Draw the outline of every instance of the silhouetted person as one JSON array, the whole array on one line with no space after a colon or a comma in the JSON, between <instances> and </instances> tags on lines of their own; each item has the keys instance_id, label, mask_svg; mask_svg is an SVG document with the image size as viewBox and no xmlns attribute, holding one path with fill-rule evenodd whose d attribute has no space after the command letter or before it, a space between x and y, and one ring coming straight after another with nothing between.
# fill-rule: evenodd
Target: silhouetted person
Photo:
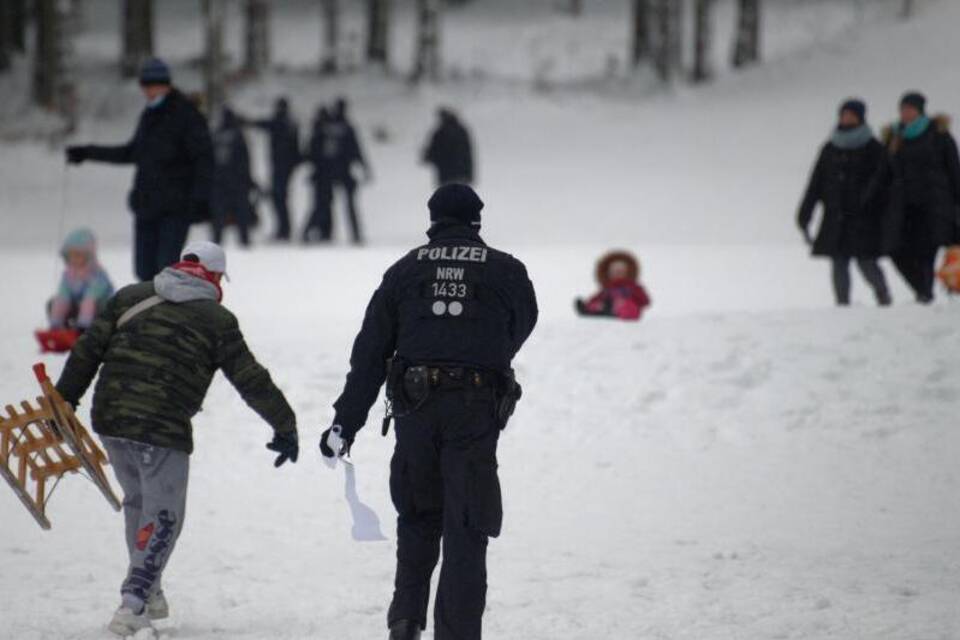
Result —
<instances>
[{"instance_id":1,"label":"silhouetted person","mask_svg":"<svg viewBox=\"0 0 960 640\"><path fill-rule=\"evenodd\" d=\"M241 242L245 247L250 245L249 230L253 223L254 216L250 198L251 192L256 186L251 176L249 152L238 117L231 109L225 108L220 126L214 134L214 173L211 203L213 217L214 239L217 244L222 244L224 228L231 223L235 224L239 232Z\"/></svg>"},{"instance_id":2,"label":"silhouetted person","mask_svg":"<svg viewBox=\"0 0 960 640\"><path fill-rule=\"evenodd\" d=\"M281 97L276 100L274 112L271 118L245 121L250 125L268 132L270 145L271 195L277 227L274 240L285 241L291 238L291 222L288 204L290 179L301 160L301 156L298 127L290 112L288 99Z\"/></svg>"},{"instance_id":3,"label":"silhouetted person","mask_svg":"<svg viewBox=\"0 0 960 640\"><path fill-rule=\"evenodd\" d=\"M437 111L439 123L423 152L422 161L435 167L437 186L452 183L472 184L474 180L474 162L471 138L469 132L454 112L446 108L442 108Z\"/></svg>"},{"instance_id":4,"label":"silhouetted person","mask_svg":"<svg viewBox=\"0 0 960 640\"><path fill-rule=\"evenodd\" d=\"M129 142L118 146L85 145L67 147L67 159L73 165L89 160L115 164L133 164L136 168L133 185L128 197L128 204L135 217L135 272L140 281L149 281L164 268L178 261L191 224L210 219L210 197L213 163L211 137L206 119L185 95L171 85L172 80L169 68L163 61L153 58L142 64L139 80L147 105Z\"/></svg>"},{"instance_id":5,"label":"silhouetted person","mask_svg":"<svg viewBox=\"0 0 960 640\"><path fill-rule=\"evenodd\" d=\"M313 191L313 204L310 216L301 236L305 243L317 241L326 242L332 238L332 208L333 186L329 160L326 153L326 137L325 130L330 121L329 110L320 107L314 120L312 133L306 155L307 161L312 165L311 184Z\"/></svg>"},{"instance_id":6,"label":"silhouetted person","mask_svg":"<svg viewBox=\"0 0 960 640\"><path fill-rule=\"evenodd\" d=\"M323 151L324 165L328 168L331 181L333 187L342 187L345 195L348 218L354 244L362 244L363 238L355 198L357 180L353 173L353 167L358 164L362 167L365 181L371 181L371 171L365 159L355 130L348 118L348 105L345 99L341 98L336 101L330 119L323 127Z\"/></svg>"}]
</instances>

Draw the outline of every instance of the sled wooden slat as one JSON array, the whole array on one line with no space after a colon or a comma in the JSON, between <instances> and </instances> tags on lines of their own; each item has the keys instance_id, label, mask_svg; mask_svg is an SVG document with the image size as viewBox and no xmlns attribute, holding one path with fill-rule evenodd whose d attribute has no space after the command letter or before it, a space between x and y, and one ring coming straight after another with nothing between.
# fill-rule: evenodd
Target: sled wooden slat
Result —
<instances>
[{"instance_id":1,"label":"sled wooden slat","mask_svg":"<svg viewBox=\"0 0 960 640\"><path fill-rule=\"evenodd\" d=\"M37 365L33 368L44 395L37 399L37 408L28 401L20 402L20 412L11 405L5 407L7 416L0 415L0 474L44 531L52 528L45 509L53 487L66 474L85 471L114 510L120 511L121 504L111 487L103 467L109 463L107 457L77 418L71 406L63 400L47 376L42 365Z\"/></svg>"}]
</instances>

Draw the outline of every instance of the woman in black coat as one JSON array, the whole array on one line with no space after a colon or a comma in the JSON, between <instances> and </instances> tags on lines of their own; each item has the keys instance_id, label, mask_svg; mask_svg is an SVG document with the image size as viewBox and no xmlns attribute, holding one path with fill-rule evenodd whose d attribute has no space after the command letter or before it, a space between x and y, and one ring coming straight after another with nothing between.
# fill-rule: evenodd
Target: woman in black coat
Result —
<instances>
[{"instance_id":1,"label":"woman in black coat","mask_svg":"<svg viewBox=\"0 0 960 640\"><path fill-rule=\"evenodd\" d=\"M884 244L889 246L896 266L916 294L918 302L928 304L934 300L935 262L940 247L950 245L957 241L960 206L960 159L956 143L949 131L949 118L942 116L928 118L925 114L925 96L914 92L904 95L900 105L900 121L886 131L887 159L878 175L875 190L889 190L888 218L889 223L885 229Z\"/></svg>"},{"instance_id":2,"label":"woman in black coat","mask_svg":"<svg viewBox=\"0 0 960 640\"><path fill-rule=\"evenodd\" d=\"M849 100L841 106L838 126L821 150L798 214L798 224L811 246L813 255L832 259L833 284L838 305L849 305L851 285L849 267L851 260L855 259L862 274L872 289L879 306L889 305L891 300L885 277L878 263L881 252L881 218L877 209L864 206L865 196L884 156L883 147L865 121L866 107L861 100ZM808 229L818 202L823 202L823 215L816 238L812 240Z\"/></svg>"}]
</instances>

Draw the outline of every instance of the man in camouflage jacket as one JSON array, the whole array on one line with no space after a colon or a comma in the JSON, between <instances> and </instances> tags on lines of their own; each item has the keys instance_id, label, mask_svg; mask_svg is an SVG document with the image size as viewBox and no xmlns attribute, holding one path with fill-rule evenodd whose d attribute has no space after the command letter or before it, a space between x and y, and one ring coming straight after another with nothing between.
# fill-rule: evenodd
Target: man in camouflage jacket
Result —
<instances>
[{"instance_id":1,"label":"man in camouflage jacket","mask_svg":"<svg viewBox=\"0 0 960 640\"><path fill-rule=\"evenodd\" d=\"M210 242L197 242L186 247L181 262L162 271L154 280L122 288L76 344L56 386L66 401L76 405L100 370L93 401L92 426L102 438L123 491L130 568L121 588L122 602L108 628L119 635L132 635L169 613L161 587L161 575L179 535L183 523L190 455L193 449L191 418L198 412L216 371L220 369L253 409L273 427L275 435L268 448L278 453L275 466L298 459L298 443L295 416L284 396L247 347L235 316L221 305L220 281L226 267L222 248Z\"/></svg>"}]
</instances>

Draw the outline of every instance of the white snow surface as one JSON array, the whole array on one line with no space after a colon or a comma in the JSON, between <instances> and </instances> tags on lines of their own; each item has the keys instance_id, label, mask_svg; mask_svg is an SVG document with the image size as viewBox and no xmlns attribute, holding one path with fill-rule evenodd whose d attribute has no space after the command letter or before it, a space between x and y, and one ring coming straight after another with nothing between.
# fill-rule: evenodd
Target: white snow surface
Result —
<instances>
[{"instance_id":1,"label":"white snow surface","mask_svg":"<svg viewBox=\"0 0 960 640\"><path fill-rule=\"evenodd\" d=\"M249 253L230 246L225 304L238 315L249 343L298 411L303 448L300 463L275 470L264 444L271 434L220 376L196 421L186 528L164 579L173 617L159 624L160 638L365 639L383 637L393 573L393 514L387 482L391 443L379 438L379 405L353 450L359 496L377 511L390 542L354 542L342 471L324 467L315 446L343 382L351 342L382 271L422 237L431 175L414 163L437 103L461 106L478 139L487 239L527 262L541 302L541 324L515 363L526 394L500 445L506 517L503 536L491 544L486 637L518 639L818 639L953 640L960 637L960 433L959 302L916 308L890 267L897 306L876 311L858 280L853 309L832 309L827 264L809 260L793 229L793 213L811 163L840 99L854 93L869 98L875 121L884 121L907 86L928 90L935 110L960 108L960 86L948 61L960 56L958 4L930 1L912 23L877 18L868 29L834 31L806 51L702 88L643 97L644 87L607 85L536 93L508 82L479 79L416 91L361 74L332 82L293 70L239 90L235 101L246 111L265 111L276 91L289 92L301 113L340 92L349 94L378 180L361 194L371 247L304 250L262 244ZM0 401L14 403L37 394L29 366L41 358L58 375L63 359L38 356L29 332L43 323L43 305L59 269L54 249L67 229L87 223L103 238L102 260L119 285L130 282L129 218L122 206L130 172L100 165L64 171L59 149L3 142L0 161ZM53 531L42 533L9 490L0 490L0 639L104 639L125 567L121 520L83 478L67 477L50 503ZM572 315L572 296L590 293L595 257L613 245L638 251L655 307L639 325L579 320ZM125 140L138 107L135 87L110 86L102 72L84 91L101 105L82 120L77 140ZM90 37L80 49L90 67L113 50ZM592 31L620 14L587 8ZM293 197L300 218L310 198L301 182ZM386 127L389 143L373 143L373 128ZM263 140L250 136L262 164Z\"/></svg>"}]
</instances>

